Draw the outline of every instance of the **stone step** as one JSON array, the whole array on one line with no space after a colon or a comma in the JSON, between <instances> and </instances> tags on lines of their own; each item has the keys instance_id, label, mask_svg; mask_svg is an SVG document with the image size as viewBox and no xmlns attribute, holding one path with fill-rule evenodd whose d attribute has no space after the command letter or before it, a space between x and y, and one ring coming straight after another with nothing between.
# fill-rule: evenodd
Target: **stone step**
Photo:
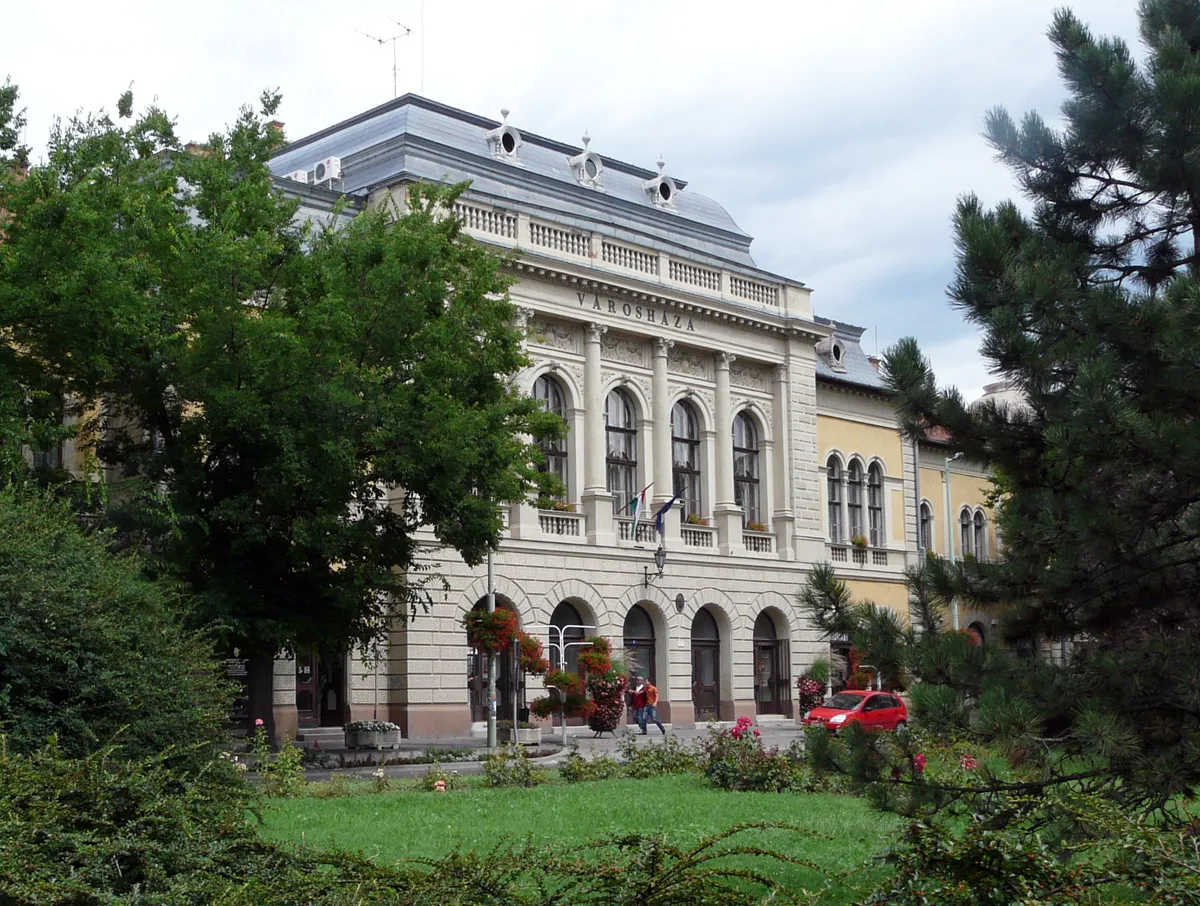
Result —
<instances>
[{"instance_id":1,"label":"stone step","mask_svg":"<svg viewBox=\"0 0 1200 906\"><path fill-rule=\"evenodd\" d=\"M310 727L308 728L300 728L297 733L296 741L309 743L317 741L323 744L327 742L335 742L342 743L344 739L344 732L342 727Z\"/></svg>"}]
</instances>

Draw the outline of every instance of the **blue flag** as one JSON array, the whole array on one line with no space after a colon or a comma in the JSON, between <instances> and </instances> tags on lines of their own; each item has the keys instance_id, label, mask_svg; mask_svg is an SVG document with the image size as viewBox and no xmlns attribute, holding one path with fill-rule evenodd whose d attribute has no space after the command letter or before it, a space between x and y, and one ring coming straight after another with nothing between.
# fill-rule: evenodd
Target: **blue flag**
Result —
<instances>
[{"instance_id":1,"label":"blue flag","mask_svg":"<svg viewBox=\"0 0 1200 906\"><path fill-rule=\"evenodd\" d=\"M655 523L656 531L660 536L664 533L663 521L663 517L680 498L683 492L679 492L659 509L655 515Z\"/></svg>"}]
</instances>

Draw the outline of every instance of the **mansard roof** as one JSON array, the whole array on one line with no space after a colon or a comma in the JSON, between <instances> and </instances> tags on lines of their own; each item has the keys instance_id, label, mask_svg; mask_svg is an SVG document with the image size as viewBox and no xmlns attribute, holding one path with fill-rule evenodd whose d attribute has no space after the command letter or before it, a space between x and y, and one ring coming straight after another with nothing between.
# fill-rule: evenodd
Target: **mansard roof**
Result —
<instances>
[{"instance_id":1,"label":"mansard roof","mask_svg":"<svg viewBox=\"0 0 1200 906\"><path fill-rule=\"evenodd\" d=\"M271 166L277 177L312 168L315 163L333 156L340 159L343 177L339 188L349 196L364 197L373 190L408 180L471 182L470 194L503 206L539 213L582 229L603 227L606 233L671 252L680 250L758 270L749 250L753 238L740 229L720 203L687 188L687 182L668 173L675 189L668 205L657 204L645 185L661 173L603 156L602 189L582 184L569 161L584 149L521 130L518 151L506 159L495 153L488 134L507 124L408 94L284 146L272 159Z\"/></svg>"},{"instance_id":2,"label":"mansard roof","mask_svg":"<svg viewBox=\"0 0 1200 906\"><path fill-rule=\"evenodd\" d=\"M817 378L821 380L879 392L889 392L879 372L861 346L861 338L866 329L820 316L815 316L814 320L821 325L832 328L833 336L818 345ZM833 351L835 344L841 347L840 361L834 360Z\"/></svg>"}]
</instances>

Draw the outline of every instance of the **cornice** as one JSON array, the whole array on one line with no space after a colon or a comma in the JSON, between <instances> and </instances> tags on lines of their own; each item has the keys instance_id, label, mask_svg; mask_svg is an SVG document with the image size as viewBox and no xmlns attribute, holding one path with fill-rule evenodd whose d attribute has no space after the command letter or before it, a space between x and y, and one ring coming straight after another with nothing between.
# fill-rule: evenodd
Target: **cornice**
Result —
<instances>
[{"instance_id":1,"label":"cornice","mask_svg":"<svg viewBox=\"0 0 1200 906\"><path fill-rule=\"evenodd\" d=\"M699 301L692 301L656 290L652 291L640 289L591 274L585 275L574 273L558 262L527 260L518 260L511 265L516 273L547 282L641 301L703 316L712 321L745 327L765 333L798 338L818 342L830 334L815 322L782 316L770 317L757 317L747 312L731 311Z\"/></svg>"}]
</instances>

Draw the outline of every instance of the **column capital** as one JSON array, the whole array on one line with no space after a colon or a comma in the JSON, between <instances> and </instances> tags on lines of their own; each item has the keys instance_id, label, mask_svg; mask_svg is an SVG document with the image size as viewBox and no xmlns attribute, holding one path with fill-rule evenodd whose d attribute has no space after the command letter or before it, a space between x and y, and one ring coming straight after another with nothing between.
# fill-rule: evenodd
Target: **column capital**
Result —
<instances>
[{"instance_id":1,"label":"column capital","mask_svg":"<svg viewBox=\"0 0 1200 906\"><path fill-rule=\"evenodd\" d=\"M525 328L530 320L535 314L535 310L531 308L523 306L516 306L514 320L515 326L519 328Z\"/></svg>"},{"instance_id":2,"label":"column capital","mask_svg":"<svg viewBox=\"0 0 1200 906\"><path fill-rule=\"evenodd\" d=\"M656 338L654 342L652 350L655 357L663 357L667 356L669 351L675 344L674 340L663 338Z\"/></svg>"},{"instance_id":3,"label":"column capital","mask_svg":"<svg viewBox=\"0 0 1200 906\"><path fill-rule=\"evenodd\" d=\"M600 343L602 336L608 331L608 326L594 322L591 322L586 325L585 330L586 342L591 343Z\"/></svg>"},{"instance_id":4,"label":"column capital","mask_svg":"<svg viewBox=\"0 0 1200 906\"><path fill-rule=\"evenodd\" d=\"M728 370L731 365L736 361L736 356L730 353L723 351L718 351L715 356L716 366L718 370Z\"/></svg>"}]
</instances>

